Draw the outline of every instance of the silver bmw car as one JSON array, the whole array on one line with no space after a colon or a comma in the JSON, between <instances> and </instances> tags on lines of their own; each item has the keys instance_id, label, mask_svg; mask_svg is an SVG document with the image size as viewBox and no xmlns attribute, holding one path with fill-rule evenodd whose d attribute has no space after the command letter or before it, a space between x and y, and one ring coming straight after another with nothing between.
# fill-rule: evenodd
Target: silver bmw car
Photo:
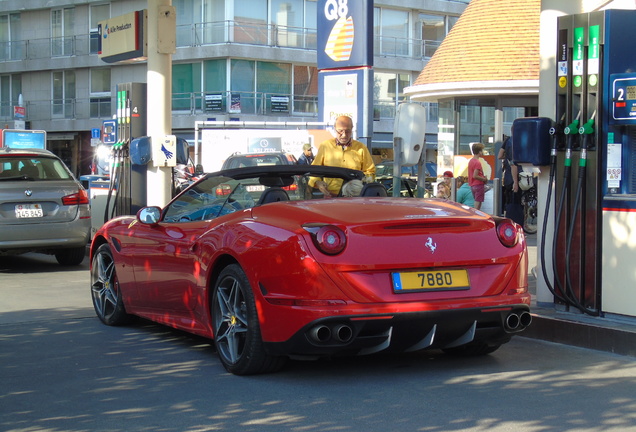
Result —
<instances>
[{"instance_id":1,"label":"silver bmw car","mask_svg":"<svg viewBox=\"0 0 636 432\"><path fill-rule=\"evenodd\" d=\"M81 184L73 175L61 159L49 151L40 149L25 149L0 147L0 256L34 252L54 255L61 265L79 265L85 257L87 244L90 238L90 230L91 224L89 198L87 192Z\"/></svg>"}]
</instances>

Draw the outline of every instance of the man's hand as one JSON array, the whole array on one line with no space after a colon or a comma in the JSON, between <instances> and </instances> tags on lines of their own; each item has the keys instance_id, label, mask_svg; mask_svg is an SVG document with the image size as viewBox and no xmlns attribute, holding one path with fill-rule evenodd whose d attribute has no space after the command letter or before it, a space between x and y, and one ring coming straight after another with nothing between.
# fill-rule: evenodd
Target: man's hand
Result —
<instances>
[{"instance_id":1,"label":"man's hand","mask_svg":"<svg viewBox=\"0 0 636 432\"><path fill-rule=\"evenodd\" d=\"M326 182L319 180L317 182L316 180L315 187L317 188L322 192L325 198L327 198L331 197L331 194L328 189L327 186Z\"/></svg>"}]
</instances>

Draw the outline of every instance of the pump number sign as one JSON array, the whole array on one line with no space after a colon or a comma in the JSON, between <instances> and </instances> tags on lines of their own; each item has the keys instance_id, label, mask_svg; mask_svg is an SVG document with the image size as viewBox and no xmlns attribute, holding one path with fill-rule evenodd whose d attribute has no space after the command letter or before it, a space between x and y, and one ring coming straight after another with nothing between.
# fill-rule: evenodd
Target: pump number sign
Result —
<instances>
[{"instance_id":1,"label":"pump number sign","mask_svg":"<svg viewBox=\"0 0 636 432\"><path fill-rule=\"evenodd\" d=\"M612 89L612 119L616 122L630 121L627 123L636 123L636 76L631 75L620 77L612 75L611 79Z\"/></svg>"}]
</instances>

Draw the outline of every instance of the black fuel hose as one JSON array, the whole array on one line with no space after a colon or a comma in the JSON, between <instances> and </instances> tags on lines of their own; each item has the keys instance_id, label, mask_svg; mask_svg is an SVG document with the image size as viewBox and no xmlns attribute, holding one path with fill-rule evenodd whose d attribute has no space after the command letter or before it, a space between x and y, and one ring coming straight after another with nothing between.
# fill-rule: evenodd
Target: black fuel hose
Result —
<instances>
[{"instance_id":1,"label":"black fuel hose","mask_svg":"<svg viewBox=\"0 0 636 432\"><path fill-rule=\"evenodd\" d=\"M567 299L561 293L557 292L554 286L550 283L550 279L547 273L545 251L546 253L546 246L547 228L549 216L552 194L552 189L555 183L556 168L557 162L557 146L559 135L563 131L556 127L552 127L550 130L553 140L550 159L550 169L547 193L546 206L543 220L541 242L540 256L542 273L547 287L550 292L555 298L563 303L569 303ZM557 272L555 271L554 276L558 284L562 286Z\"/></svg>"},{"instance_id":2,"label":"black fuel hose","mask_svg":"<svg viewBox=\"0 0 636 432\"><path fill-rule=\"evenodd\" d=\"M568 228L566 243L566 257L570 256L576 223L577 213L581 212L581 223L584 227L585 215L585 210L581 208L581 203L586 186L587 158L587 151L589 147L589 143L593 130L592 126L594 121L594 115L591 120L581 127L580 132L583 136L579 166L578 179L570 224ZM568 298L570 304L586 314L599 317L600 313L597 309L591 309L586 306L579 300L574 292L572 282L570 260L566 258L565 263L566 289Z\"/></svg>"}]
</instances>

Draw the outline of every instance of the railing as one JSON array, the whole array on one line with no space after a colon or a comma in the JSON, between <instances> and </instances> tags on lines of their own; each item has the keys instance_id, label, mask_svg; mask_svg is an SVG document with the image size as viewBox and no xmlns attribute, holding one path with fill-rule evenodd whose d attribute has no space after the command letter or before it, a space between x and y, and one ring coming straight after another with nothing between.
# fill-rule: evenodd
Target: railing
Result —
<instances>
[{"instance_id":1,"label":"railing","mask_svg":"<svg viewBox=\"0 0 636 432\"><path fill-rule=\"evenodd\" d=\"M235 21L218 21L220 22L199 23L177 26L176 35L177 47L194 47L219 44L238 44L277 47L296 48L306 50L317 50L317 35L315 29L267 24L258 24ZM67 37L35 39L18 41L0 42L0 62L28 60L61 57L97 55L98 34L94 33ZM374 54L379 56L400 57L417 59L430 58L442 42L428 40L375 36L374 41Z\"/></svg>"},{"instance_id":2,"label":"railing","mask_svg":"<svg viewBox=\"0 0 636 432\"><path fill-rule=\"evenodd\" d=\"M407 38L403 38L383 36L374 36L374 55L388 57L401 57L417 59L424 59L432 57L435 52L440 45L441 41L426 40Z\"/></svg>"},{"instance_id":3,"label":"railing","mask_svg":"<svg viewBox=\"0 0 636 432\"><path fill-rule=\"evenodd\" d=\"M249 114L267 116L291 116L318 117L318 96L281 94L276 93L219 91L215 92L172 93L172 115L176 116ZM115 112L116 97L80 98L33 100L25 102L26 121L41 121L77 119L110 119ZM374 120L395 118L397 106L393 99L374 100ZM13 121L13 111L18 101L0 102L0 122Z\"/></svg>"},{"instance_id":4,"label":"railing","mask_svg":"<svg viewBox=\"0 0 636 432\"><path fill-rule=\"evenodd\" d=\"M0 62L30 60L48 58L79 56L84 56L97 53L97 41L94 35L87 34L76 36L36 39L22 41L4 42L0 42Z\"/></svg>"},{"instance_id":5,"label":"railing","mask_svg":"<svg viewBox=\"0 0 636 432\"><path fill-rule=\"evenodd\" d=\"M315 50L317 46L316 39L316 29L284 26L269 24L258 24L235 21L220 21L216 22L190 24L177 26L177 47L192 47L219 44L235 43L249 45L284 47L297 48L309 50Z\"/></svg>"},{"instance_id":6,"label":"railing","mask_svg":"<svg viewBox=\"0 0 636 432\"><path fill-rule=\"evenodd\" d=\"M172 93L172 110L174 115L191 115L215 113L222 114L250 114L276 116L285 115L316 116L318 112L318 96L295 95L272 93L235 91L220 91L218 92L192 93Z\"/></svg>"}]
</instances>

